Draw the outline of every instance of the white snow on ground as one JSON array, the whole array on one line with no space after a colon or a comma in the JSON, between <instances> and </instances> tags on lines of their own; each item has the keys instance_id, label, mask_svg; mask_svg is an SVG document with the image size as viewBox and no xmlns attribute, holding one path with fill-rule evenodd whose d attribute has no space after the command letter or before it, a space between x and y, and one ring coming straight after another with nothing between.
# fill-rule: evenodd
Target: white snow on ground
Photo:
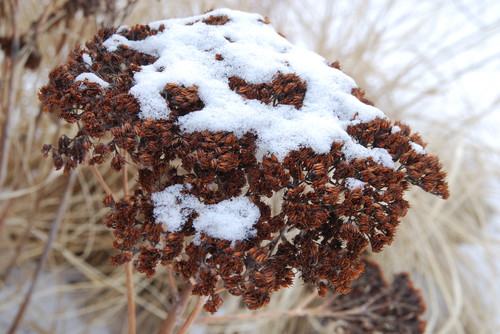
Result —
<instances>
[{"instance_id":1,"label":"white snow on ground","mask_svg":"<svg viewBox=\"0 0 500 334\"><path fill-rule=\"evenodd\" d=\"M131 41L116 33L103 43L112 52L122 45L159 58L154 64L143 67L134 77L136 83L130 92L140 101L142 118L164 119L168 117L169 110L164 98L160 94L167 83L174 83L186 86L196 86L206 107L179 118L179 124L185 132L204 131L232 131L239 137L251 130L257 134L259 152L270 152L282 160L289 151L304 147L310 147L317 153L328 153L333 142L344 142L343 151L348 159L372 157L377 163L391 168L395 165L385 149L370 149L355 143L346 132L347 126L386 117L381 110L361 102L350 93L357 86L352 79L340 71L329 66L326 60L313 52L293 45L275 31L260 15L225 9L219 9L203 15L182 19L174 19L154 22L149 24L153 29L165 25L164 31L141 41ZM299 110L289 105L268 105L256 100L247 100L229 88L228 77L236 76L254 84L270 82L277 73L297 75L308 85L303 107ZM224 15L231 20L224 25L207 25L201 21L211 16ZM218 62L215 55L221 55L223 59Z\"/></svg>"},{"instance_id":2,"label":"white snow on ground","mask_svg":"<svg viewBox=\"0 0 500 334\"><path fill-rule=\"evenodd\" d=\"M199 201L195 196L188 194L181 193L190 186L181 185L173 185L160 192L152 194L152 200L155 205L154 212L155 218L158 223L163 223L168 231L175 232L180 230L187 221L188 217L194 212L200 214L193 221L193 226L197 232L197 236L199 239L200 233L204 233L212 237L224 239L233 242L246 239L256 234L256 230L253 227L260 217L260 212L257 206L244 196L235 197L216 204L207 205Z\"/></svg>"}]
</instances>

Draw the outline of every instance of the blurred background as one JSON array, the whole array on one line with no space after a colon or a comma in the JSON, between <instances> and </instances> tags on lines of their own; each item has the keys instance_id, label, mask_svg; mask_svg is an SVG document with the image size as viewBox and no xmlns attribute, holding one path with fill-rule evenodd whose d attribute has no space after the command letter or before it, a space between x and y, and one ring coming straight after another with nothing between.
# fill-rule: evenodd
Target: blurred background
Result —
<instances>
[{"instance_id":1,"label":"blurred background","mask_svg":"<svg viewBox=\"0 0 500 334\"><path fill-rule=\"evenodd\" d=\"M259 13L269 19L274 27L292 42L313 50L331 61L339 61L344 72L353 77L371 100L392 119L406 122L428 142L427 151L439 156L448 174L451 196L446 202L413 188L407 196L412 207L399 228L395 242L381 253L372 255L381 265L388 279L396 272L410 272L417 288L421 289L426 305L427 333L500 333L500 107L500 2L495 0L285 0L228 1L179 0L175 1L133 0L0 0L0 21L0 332L7 331L33 281L34 274L47 244L51 247L45 266L36 277L36 286L17 333L124 333L126 326L126 301L123 268L110 265L109 256L114 254L111 232L101 224L107 211L102 204L104 193L90 171L84 168L78 171L73 189L66 191L69 178L53 170L51 159L43 159L40 149L44 143L54 143L66 126L53 116L41 113L37 92L48 80L49 71L63 62L76 44L82 44L104 26L131 25L169 18L190 16L223 7ZM265 316L270 312L291 310L310 292L298 281L294 287L275 293L269 306L258 311L263 315L250 321L214 322L203 316L190 333L335 333L335 322L320 318L288 316L273 318ZM165 316L169 306L168 283L161 267L153 280L135 272L139 333L153 333ZM246 312L237 298L225 298L224 306L215 316ZM59 218L61 225L54 239L50 238L51 227ZM102 172L111 184L116 176L102 167Z\"/></svg>"}]
</instances>

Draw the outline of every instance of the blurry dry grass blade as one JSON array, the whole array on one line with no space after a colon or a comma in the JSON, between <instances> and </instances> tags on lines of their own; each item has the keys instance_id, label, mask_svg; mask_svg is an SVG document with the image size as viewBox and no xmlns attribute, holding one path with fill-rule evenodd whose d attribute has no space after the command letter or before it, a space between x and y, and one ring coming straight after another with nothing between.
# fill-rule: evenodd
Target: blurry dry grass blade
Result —
<instances>
[{"instance_id":1,"label":"blurry dry grass blade","mask_svg":"<svg viewBox=\"0 0 500 334\"><path fill-rule=\"evenodd\" d=\"M29 288L17 313L15 319L14 319L8 332L10 334L14 334L22 321L25 313L28 308L31 297L35 289L38 278L45 265L53 243L57 236L58 231L69 203L71 195L76 179L77 170L71 173L70 173L64 194L56 214L52 223L50 233L42 254L38 262L30 284Z\"/></svg>"}]
</instances>

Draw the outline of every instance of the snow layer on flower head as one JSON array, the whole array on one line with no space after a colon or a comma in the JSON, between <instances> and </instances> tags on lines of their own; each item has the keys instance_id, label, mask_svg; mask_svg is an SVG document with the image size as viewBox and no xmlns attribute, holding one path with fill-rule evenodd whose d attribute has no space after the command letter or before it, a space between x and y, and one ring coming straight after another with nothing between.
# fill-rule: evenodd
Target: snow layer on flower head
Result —
<instances>
[{"instance_id":1,"label":"snow layer on flower head","mask_svg":"<svg viewBox=\"0 0 500 334\"><path fill-rule=\"evenodd\" d=\"M346 187L351 190L352 190L359 189L357 188L363 189L365 185L365 182L362 181L354 178L346 178Z\"/></svg>"},{"instance_id":2,"label":"snow layer on flower head","mask_svg":"<svg viewBox=\"0 0 500 334\"><path fill-rule=\"evenodd\" d=\"M97 83L98 84L104 88L107 88L109 85L109 83L98 77L96 74L88 72L86 72L78 75L75 79L75 81L82 81L86 80L89 82Z\"/></svg>"},{"instance_id":3,"label":"snow layer on flower head","mask_svg":"<svg viewBox=\"0 0 500 334\"><path fill-rule=\"evenodd\" d=\"M240 136L249 131L257 133L259 152L275 154L281 161L290 151L309 146L317 153L328 153L333 142L344 142L344 152L348 159L372 157L376 162L388 167L395 166L387 150L366 148L354 142L346 132L347 126L386 117L379 109L365 104L350 94L356 84L351 78L335 68L330 67L325 59L311 51L293 45L275 31L260 15L225 9L219 9L203 15L188 18L159 21L149 24L153 29L165 25L164 31L140 41L132 41L116 34L103 43L112 52L121 44L159 59L153 64L142 68L134 77L136 85L129 91L139 100L142 118L167 119L170 112L164 98L160 94L167 82L188 86L197 85L200 97L206 106L202 109L177 118L182 130L187 132L202 131L230 131ZM303 107L298 110L289 105L269 106L257 100L248 100L229 89L228 77L237 76L252 84L269 83L278 72L285 74L293 73L301 78L307 86ZM211 16L226 15L231 20L223 25L207 25L201 21ZM216 61L215 54L221 55L224 60Z\"/></svg>"},{"instance_id":4,"label":"snow layer on flower head","mask_svg":"<svg viewBox=\"0 0 500 334\"><path fill-rule=\"evenodd\" d=\"M410 144L412 148L416 153L421 154L426 154L426 152L424 148L420 145L414 142L410 141Z\"/></svg>"},{"instance_id":5,"label":"snow layer on flower head","mask_svg":"<svg viewBox=\"0 0 500 334\"><path fill-rule=\"evenodd\" d=\"M87 64L88 67L91 67L93 63L92 59L88 53L83 53L82 56L83 61Z\"/></svg>"},{"instance_id":6,"label":"snow layer on flower head","mask_svg":"<svg viewBox=\"0 0 500 334\"><path fill-rule=\"evenodd\" d=\"M260 212L257 206L244 196L235 197L216 204L207 205L199 201L195 196L188 194L182 194L184 190L189 189L189 185L173 185L160 192L152 193L152 200L155 205L154 214L157 223L163 223L168 231L173 232L180 231L192 213L196 212L199 215L193 221L193 226L198 234L204 233L212 237L228 240L233 242L246 239L255 235L257 231L253 228L260 216Z\"/></svg>"}]
</instances>

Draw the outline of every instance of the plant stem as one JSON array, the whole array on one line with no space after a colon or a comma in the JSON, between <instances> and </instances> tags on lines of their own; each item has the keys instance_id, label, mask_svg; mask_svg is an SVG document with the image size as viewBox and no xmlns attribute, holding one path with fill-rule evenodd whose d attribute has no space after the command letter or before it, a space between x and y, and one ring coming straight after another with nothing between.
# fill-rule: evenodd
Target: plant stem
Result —
<instances>
[{"instance_id":1,"label":"plant stem","mask_svg":"<svg viewBox=\"0 0 500 334\"><path fill-rule=\"evenodd\" d=\"M158 334L171 334L175 328L177 317L182 314L188 302L191 297L191 293L193 286L191 283L187 282L186 286L184 287L179 296L173 304L168 314L157 333Z\"/></svg>"},{"instance_id":2,"label":"plant stem","mask_svg":"<svg viewBox=\"0 0 500 334\"><path fill-rule=\"evenodd\" d=\"M106 183L104 179L98 169L97 166L93 165L91 165L92 170L98 181L105 191L107 195L112 195L114 198L113 193L110 188Z\"/></svg>"},{"instance_id":3,"label":"plant stem","mask_svg":"<svg viewBox=\"0 0 500 334\"><path fill-rule=\"evenodd\" d=\"M185 334L189 328L194 322L197 317L201 311L204 304L205 304L209 297L207 296L199 296L198 302L197 303L192 311L182 326L179 330L177 334Z\"/></svg>"},{"instance_id":4,"label":"plant stem","mask_svg":"<svg viewBox=\"0 0 500 334\"><path fill-rule=\"evenodd\" d=\"M171 290L171 295L174 300L177 300L179 297L179 293L177 287L177 286L173 272L170 268L167 267L167 272L168 276L169 286Z\"/></svg>"},{"instance_id":5,"label":"plant stem","mask_svg":"<svg viewBox=\"0 0 500 334\"><path fill-rule=\"evenodd\" d=\"M328 303L324 303L318 307L302 308L311 303L315 298L308 298L301 305L291 310L262 312L257 312L210 317L203 317L196 319L196 323L225 323L233 321L247 321L266 318L270 319L283 318L302 317L306 316L326 318L334 320L343 320L347 321L361 317L367 318L373 314L373 310L383 307L387 307L387 305L378 305L374 308L369 307L372 302L370 299L362 305L340 310L330 309L328 307ZM312 296L317 297L317 295Z\"/></svg>"},{"instance_id":6,"label":"plant stem","mask_svg":"<svg viewBox=\"0 0 500 334\"><path fill-rule=\"evenodd\" d=\"M127 297L128 315L128 334L136 334L136 316L135 299L135 295L133 277L133 263L134 262L130 261L125 264L126 274ZM125 163L122 168L123 193L125 198L129 196L128 181L128 177L127 164ZM126 154L123 151L122 154Z\"/></svg>"},{"instance_id":7,"label":"plant stem","mask_svg":"<svg viewBox=\"0 0 500 334\"><path fill-rule=\"evenodd\" d=\"M132 261L125 263L126 277L127 295L128 317L128 334L136 334L136 319L135 312L136 314L135 305L135 295L133 277L133 266Z\"/></svg>"},{"instance_id":8,"label":"plant stem","mask_svg":"<svg viewBox=\"0 0 500 334\"><path fill-rule=\"evenodd\" d=\"M133 279L133 265L132 261L125 263L126 286L127 294L128 324L128 334L136 334L136 318L135 299L135 295ZM96 165L92 165L92 170L98 181L105 191L107 195L111 195L114 199L115 197L110 187L108 186ZM127 164L125 164L122 169L122 185L125 198L129 195L128 184Z\"/></svg>"}]
</instances>

